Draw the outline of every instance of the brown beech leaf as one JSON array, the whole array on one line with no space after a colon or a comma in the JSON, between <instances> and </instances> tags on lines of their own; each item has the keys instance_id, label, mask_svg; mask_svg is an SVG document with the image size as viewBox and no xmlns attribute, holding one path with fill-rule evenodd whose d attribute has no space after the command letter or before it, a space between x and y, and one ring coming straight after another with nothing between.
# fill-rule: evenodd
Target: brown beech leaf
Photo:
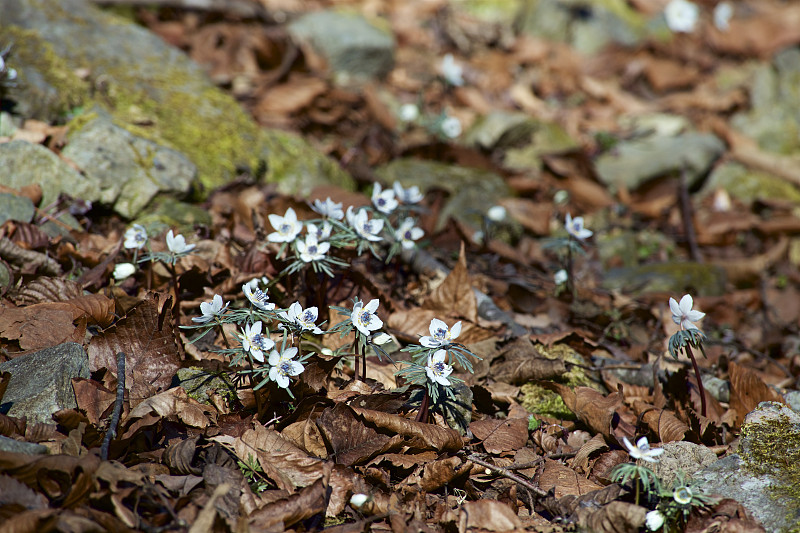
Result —
<instances>
[{"instance_id":1,"label":"brown beech leaf","mask_svg":"<svg viewBox=\"0 0 800 533\"><path fill-rule=\"evenodd\" d=\"M144 418L152 412L163 418L180 421L191 427L203 428L208 427L211 423L210 417L215 419L215 413L213 409L189 397L185 390L180 387L176 387L145 399L132 408L124 422L140 418Z\"/></svg>"},{"instance_id":2,"label":"brown beech leaf","mask_svg":"<svg viewBox=\"0 0 800 533\"><path fill-rule=\"evenodd\" d=\"M12 308L0 306L0 338L11 340L16 340L23 351L31 351L45 348L68 342L83 342L86 329L86 321L81 319L84 315L83 311L76 307L58 302L31 305L26 307Z\"/></svg>"},{"instance_id":3,"label":"brown beech leaf","mask_svg":"<svg viewBox=\"0 0 800 533\"><path fill-rule=\"evenodd\" d=\"M197 444L200 437L195 436L185 439L179 440L170 444L165 451L163 458L164 463L169 467L172 473L182 475L190 474L196 476L202 475L202 470L198 467L193 465L195 455L197 451Z\"/></svg>"},{"instance_id":4,"label":"brown beech leaf","mask_svg":"<svg viewBox=\"0 0 800 533\"><path fill-rule=\"evenodd\" d=\"M328 502L327 494L333 463L328 462L321 465L322 476L311 485L302 489L296 493L267 505L250 515L249 522L254 529L265 530L275 530L274 526L281 525L284 531L294 524L320 513L324 513Z\"/></svg>"},{"instance_id":5,"label":"brown beech leaf","mask_svg":"<svg viewBox=\"0 0 800 533\"><path fill-rule=\"evenodd\" d=\"M129 393L132 407L144 399L168 389L183 357L182 347L179 342L171 314L172 298L151 293L148 297L137 304L120 320L91 341L88 350L91 371L95 371L105 367L115 375L117 369L116 354L123 351L126 356L125 376L126 380L125 386Z\"/></svg>"},{"instance_id":6,"label":"brown beech leaf","mask_svg":"<svg viewBox=\"0 0 800 533\"><path fill-rule=\"evenodd\" d=\"M24 306L47 302L62 302L81 297L83 293L81 286L76 282L62 278L57 278L42 276L33 280L22 287L12 295L12 299L17 305Z\"/></svg>"},{"instance_id":7,"label":"brown beech leaf","mask_svg":"<svg viewBox=\"0 0 800 533\"><path fill-rule=\"evenodd\" d=\"M465 245L462 243L458 261L450 273L445 279L431 294L424 302L424 308L449 314L456 312L460 316L474 323L478 322L477 303L473 290L466 263Z\"/></svg>"},{"instance_id":8,"label":"brown beech leaf","mask_svg":"<svg viewBox=\"0 0 800 533\"><path fill-rule=\"evenodd\" d=\"M373 428L366 425L356 416L354 409L343 403L338 403L332 408L326 408L317 420L320 430L332 449L334 458L337 463L350 466L363 463L375 456L388 451L393 439L387 435L380 433Z\"/></svg>"},{"instance_id":9,"label":"brown beech leaf","mask_svg":"<svg viewBox=\"0 0 800 533\"><path fill-rule=\"evenodd\" d=\"M393 434L397 434L414 439L440 452L445 451L456 451L462 448L463 444L460 434L451 428L446 428L414 421L399 416L376 411L354 407L353 411L369 423L386 430Z\"/></svg>"},{"instance_id":10,"label":"brown beech leaf","mask_svg":"<svg viewBox=\"0 0 800 533\"><path fill-rule=\"evenodd\" d=\"M614 501L598 509L591 507L583 507L577 510L576 515L577 522L583 530L599 533L636 533L642 530L645 523L646 508L622 501Z\"/></svg>"},{"instance_id":11,"label":"brown beech leaf","mask_svg":"<svg viewBox=\"0 0 800 533\"><path fill-rule=\"evenodd\" d=\"M323 461L316 457L312 457L276 432L256 423L253 429L249 429L240 437L234 441L234 449L241 460L246 461L250 455L257 458L266 476L273 480L279 488L292 493L299 488L310 486L323 475Z\"/></svg>"},{"instance_id":12,"label":"brown beech leaf","mask_svg":"<svg viewBox=\"0 0 800 533\"><path fill-rule=\"evenodd\" d=\"M422 469L422 474L419 480L419 488L425 493L433 492L449 484L458 484L453 482L457 477L468 477L471 470L471 465L466 465L458 456L454 456L427 463Z\"/></svg>"},{"instance_id":13,"label":"brown beech leaf","mask_svg":"<svg viewBox=\"0 0 800 533\"><path fill-rule=\"evenodd\" d=\"M107 388L100 383L96 381L83 378L73 378L72 384L76 399L78 409L84 412L91 423L95 425L99 425L104 413L110 406L114 404L116 397L116 391Z\"/></svg>"},{"instance_id":14,"label":"brown beech leaf","mask_svg":"<svg viewBox=\"0 0 800 533\"><path fill-rule=\"evenodd\" d=\"M542 503L548 511L556 515L569 516L573 515L576 511L584 507L597 508L620 498L626 491L620 484L612 484L600 489L592 491L582 495L567 495L557 499L549 497L542 501Z\"/></svg>"},{"instance_id":15,"label":"brown beech leaf","mask_svg":"<svg viewBox=\"0 0 800 533\"><path fill-rule=\"evenodd\" d=\"M525 446L528 439L528 420L519 418L511 419L500 419L488 418L470 423L469 428L477 438L481 440L483 445L487 452L494 454L509 451L515 451Z\"/></svg>"},{"instance_id":16,"label":"brown beech leaf","mask_svg":"<svg viewBox=\"0 0 800 533\"><path fill-rule=\"evenodd\" d=\"M683 440L684 436L690 431L690 427L681 421L670 411L658 408L640 400L635 400L633 406L634 412L647 424L650 429L658 435L659 441L663 443Z\"/></svg>"},{"instance_id":17,"label":"brown beech leaf","mask_svg":"<svg viewBox=\"0 0 800 533\"><path fill-rule=\"evenodd\" d=\"M86 455L79 457L60 455L35 456L12 453L0 453L0 471L16 479L29 487L42 493L52 500L59 500L60 504L66 508L72 507L84 501L95 488L95 473L102 462L97 455Z\"/></svg>"},{"instance_id":18,"label":"brown beech leaf","mask_svg":"<svg viewBox=\"0 0 800 533\"><path fill-rule=\"evenodd\" d=\"M588 441L583 444L579 449L572 462L572 468L581 468L584 472L588 470L589 457L595 452L609 449L609 448L602 435L598 433Z\"/></svg>"},{"instance_id":19,"label":"brown beech leaf","mask_svg":"<svg viewBox=\"0 0 800 533\"><path fill-rule=\"evenodd\" d=\"M761 401L785 402L781 395L768 386L755 372L732 361L729 366L729 372L731 384L730 401L730 407L736 410L737 418L737 425L741 424L747 414L754 409Z\"/></svg>"},{"instance_id":20,"label":"brown beech leaf","mask_svg":"<svg viewBox=\"0 0 800 533\"><path fill-rule=\"evenodd\" d=\"M21 509L33 510L36 509L45 509L49 506L46 498L40 493L36 492L26 485L15 479L6 475L0 475L0 487L2 487L2 507L13 505L17 506ZM8 518L7 516L2 518Z\"/></svg>"},{"instance_id":21,"label":"brown beech leaf","mask_svg":"<svg viewBox=\"0 0 800 533\"><path fill-rule=\"evenodd\" d=\"M608 439L616 439L612 433L613 426L625 424L614 415L622 402L620 394L615 392L605 396L594 389L587 387L578 387L574 388L554 382L543 381L538 383L543 387L560 394L565 404L579 419L583 423L595 432L599 432ZM622 433L629 437L633 437L633 428L625 427Z\"/></svg>"},{"instance_id":22,"label":"brown beech leaf","mask_svg":"<svg viewBox=\"0 0 800 533\"><path fill-rule=\"evenodd\" d=\"M554 488L556 499L566 495L582 495L595 490L601 489L603 487L589 480L574 470L556 461L546 459L543 470L539 477L538 482L541 488L546 491Z\"/></svg>"},{"instance_id":23,"label":"brown beech leaf","mask_svg":"<svg viewBox=\"0 0 800 533\"><path fill-rule=\"evenodd\" d=\"M524 530L525 529L520 519L514 511L507 504L494 500L482 499L477 501L466 502L456 510L449 510L440 521L443 525L452 524L454 530L463 531L491 531L495 532Z\"/></svg>"}]
</instances>

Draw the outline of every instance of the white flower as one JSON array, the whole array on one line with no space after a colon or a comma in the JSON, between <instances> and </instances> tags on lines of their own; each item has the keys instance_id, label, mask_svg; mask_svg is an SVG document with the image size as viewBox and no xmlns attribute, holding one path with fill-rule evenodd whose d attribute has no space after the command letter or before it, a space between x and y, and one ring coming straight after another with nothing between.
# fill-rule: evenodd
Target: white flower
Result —
<instances>
[{"instance_id":1,"label":"white flower","mask_svg":"<svg viewBox=\"0 0 800 533\"><path fill-rule=\"evenodd\" d=\"M136 270L136 266L131 263L120 263L115 266L113 273L113 277L119 281L125 279L130 276L134 274Z\"/></svg>"},{"instance_id":2,"label":"white flower","mask_svg":"<svg viewBox=\"0 0 800 533\"><path fill-rule=\"evenodd\" d=\"M169 250L175 255L179 255L188 253L195 248L195 244L187 245L184 236L180 234L174 235L171 229L166 236L166 243Z\"/></svg>"},{"instance_id":3,"label":"white flower","mask_svg":"<svg viewBox=\"0 0 800 533\"><path fill-rule=\"evenodd\" d=\"M661 448L650 448L648 441L646 437L641 437L637 442L636 446L633 446L627 438L623 437L624 444L628 449L629 455L636 460L641 459L645 461L654 463L659 461L655 458L665 451Z\"/></svg>"},{"instance_id":4,"label":"white flower","mask_svg":"<svg viewBox=\"0 0 800 533\"><path fill-rule=\"evenodd\" d=\"M223 305L223 300L221 296L217 294L215 294L211 302L204 302L200 304L200 310L203 316L197 317L193 317L191 321L198 323L204 323L208 322L221 313L227 308L229 302Z\"/></svg>"},{"instance_id":5,"label":"white flower","mask_svg":"<svg viewBox=\"0 0 800 533\"><path fill-rule=\"evenodd\" d=\"M329 197L323 202L318 199L314 201L312 207L310 208L324 217L334 218L332 219L340 220L344 217L344 213L342 209L343 204L334 202Z\"/></svg>"},{"instance_id":6,"label":"white flower","mask_svg":"<svg viewBox=\"0 0 800 533\"><path fill-rule=\"evenodd\" d=\"M324 259L330 247L330 243L326 242L319 243L316 234L312 233L306 236L305 242L298 240L296 244L297 250L300 256L301 260L307 263Z\"/></svg>"},{"instance_id":7,"label":"white flower","mask_svg":"<svg viewBox=\"0 0 800 533\"><path fill-rule=\"evenodd\" d=\"M647 528L651 531L656 531L662 527L665 523L666 517L660 510L649 511L646 515L646 524Z\"/></svg>"},{"instance_id":8,"label":"white flower","mask_svg":"<svg viewBox=\"0 0 800 533\"><path fill-rule=\"evenodd\" d=\"M262 322L258 321L251 325L246 323L244 333L241 337L242 341L242 346L245 352L249 351L254 358L260 362L264 362L264 353L274 347L275 343L268 337L261 335L262 327Z\"/></svg>"},{"instance_id":9,"label":"white flower","mask_svg":"<svg viewBox=\"0 0 800 533\"><path fill-rule=\"evenodd\" d=\"M493 222L500 222L504 220L507 216L507 209L500 205L496 205L488 209L486 217Z\"/></svg>"},{"instance_id":10,"label":"white flower","mask_svg":"<svg viewBox=\"0 0 800 533\"><path fill-rule=\"evenodd\" d=\"M375 182L371 199L373 204L377 210L385 214L391 214L399 205L395 197L395 193L393 189L389 189L383 190L381 185Z\"/></svg>"},{"instance_id":11,"label":"white flower","mask_svg":"<svg viewBox=\"0 0 800 533\"><path fill-rule=\"evenodd\" d=\"M462 66L455 62L454 56L448 53L443 58L441 64L441 71L443 76L448 83L454 86L462 86L464 83Z\"/></svg>"},{"instance_id":12,"label":"white flower","mask_svg":"<svg viewBox=\"0 0 800 533\"><path fill-rule=\"evenodd\" d=\"M414 248L415 244L415 241L419 240L424 235L424 231L420 228L415 226L415 221L411 218L406 218L398 228L396 234L401 243L402 247L408 249Z\"/></svg>"},{"instance_id":13,"label":"white flower","mask_svg":"<svg viewBox=\"0 0 800 533\"><path fill-rule=\"evenodd\" d=\"M290 382L289 377L301 374L304 370L303 364L298 361L292 360L298 351L296 347L290 347L281 354L276 350L271 351L268 362L271 366L269 376L271 380L277 382L278 386L283 388L287 388Z\"/></svg>"},{"instance_id":14,"label":"white flower","mask_svg":"<svg viewBox=\"0 0 800 533\"><path fill-rule=\"evenodd\" d=\"M140 249L146 242L148 237L145 228L138 224L134 224L131 228L127 229L124 235L124 241L123 246L127 249Z\"/></svg>"},{"instance_id":15,"label":"white flower","mask_svg":"<svg viewBox=\"0 0 800 533\"><path fill-rule=\"evenodd\" d=\"M693 496L692 490L686 486L680 486L675 489L673 493L673 498L675 502L681 505L687 505L691 503Z\"/></svg>"},{"instance_id":16,"label":"white flower","mask_svg":"<svg viewBox=\"0 0 800 533\"><path fill-rule=\"evenodd\" d=\"M281 317L285 320L299 326L301 330L309 330L316 334L321 334L322 330L314 324L318 317L318 307L310 307L306 309L303 309L299 302L294 302L289 308L286 313L281 313Z\"/></svg>"},{"instance_id":17,"label":"white flower","mask_svg":"<svg viewBox=\"0 0 800 533\"><path fill-rule=\"evenodd\" d=\"M369 220L368 215L366 210L362 208L356 214L351 205L347 210L346 215L349 223L360 237L373 242L381 241L383 238L377 235L383 229L384 221L380 219Z\"/></svg>"},{"instance_id":18,"label":"white flower","mask_svg":"<svg viewBox=\"0 0 800 533\"><path fill-rule=\"evenodd\" d=\"M268 241L273 242L284 242L288 243L293 241L302 230L302 224L298 220L295 211L290 206L283 217L275 214L267 215L271 224L276 231L267 236Z\"/></svg>"},{"instance_id":19,"label":"white flower","mask_svg":"<svg viewBox=\"0 0 800 533\"><path fill-rule=\"evenodd\" d=\"M395 181L393 184L393 188L395 193L395 197L401 202L405 204L415 204L419 202L424 198L418 186L412 186L405 190L400 182Z\"/></svg>"},{"instance_id":20,"label":"white flower","mask_svg":"<svg viewBox=\"0 0 800 533\"><path fill-rule=\"evenodd\" d=\"M669 4L665 7L664 14L667 25L671 31L675 32L688 33L694 30L698 20L699 14L699 9L697 5L687 0L671 0Z\"/></svg>"},{"instance_id":21,"label":"white flower","mask_svg":"<svg viewBox=\"0 0 800 533\"><path fill-rule=\"evenodd\" d=\"M584 228L584 221L583 217L572 218L570 213L567 213L565 220L565 226L568 233L573 237L581 241L589 237L594 233L590 230Z\"/></svg>"},{"instance_id":22,"label":"white flower","mask_svg":"<svg viewBox=\"0 0 800 533\"><path fill-rule=\"evenodd\" d=\"M458 137L462 132L462 128L461 123L458 118L447 116L440 124L440 129L443 134L447 137L452 139Z\"/></svg>"},{"instance_id":23,"label":"white flower","mask_svg":"<svg viewBox=\"0 0 800 533\"><path fill-rule=\"evenodd\" d=\"M379 346L387 343L393 340L391 336L383 331L378 333L374 334L370 340L370 343Z\"/></svg>"},{"instance_id":24,"label":"white flower","mask_svg":"<svg viewBox=\"0 0 800 533\"><path fill-rule=\"evenodd\" d=\"M242 286L242 290L249 301L256 307L262 310L269 311L275 309L275 304L268 301L268 297L265 292L258 288L258 277L243 285Z\"/></svg>"},{"instance_id":25,"label":"white flower","mask_svg":"<svg viewBox=\"0 0 800 533\"><path fill-rule=\"evenodd\" d=\"M314 224L307 224L307 231L309 235L314 234L319 242L328 240L330 238L332 231L332 227L330 223L326 221L324 221L321 228Z\"/></svg>"},{"instance_id":26,"label":"white flower","mask_svg":"<svg viewBox=\"0 0 800 533\"><path fill-rule=\"evenodd\" d=\"M556 285L560 285L564 283L568 280L568 274L566 270L565 269L561 269L555 273L554 278Z\"/></svg>"},{"instance_id":27,"label":"white flower","mask_svg":"<svg viewBox=\"0 0 800 533\"><path fill-rule=\"evenodd\" d=\"M713 13L713 18L716 28L722 31L728 31L730 24L730 20L733 15L733 6L728 2L722 2L717 4Z\"/></svg>"},{"instance_id":28,"label":"white flower","mask_svg":"<svg viewBox=\"0 0 800 533\"><path fill-rule=\"evenodd\" d=\"M460 335L462 327L461 321L457 322L451 329L441 320L435 318L431 320L429 328L431 336L422 336L420 339L420 344L429 348L436 348L448 345Z\"/></svg>"},{"instance_id":29,"label":"white flower","mask_svg":"<svg viewBox=\"0 0 800 533\"><path fill-rule=\"evenodd\" d=\"M407 122L412 122L416 120L419 116L419 108L414 104L408 103L401 106L399 110L399 116L402 121Z\"/></svg>"},{"instance_id":30,"label":"white flower","mask_svg":"<svg viewBox=\"0 0 800 533\"><path fill-rule=\"evenodd\" d=\"M365 504L371 498L367 495L362 493L356 493L351 496L349 502L352 507L359 508Z\"/></svg>"},{"instance_id":31,"label":"white flower","mask_svg":"<svg viewBox=\"0 0 800 533\"><path fill-rule=\"evenodd\" d=\"M426 369L427 376L431 381L447 386L451 384L447 377L453 372L453 366L444 363L447 354L446 350L442 349L437 351L433 354L429 354Z\"/></svg>"},{"instance_id":32,"label":"white flower","mask_svg":"<svg viewBox=\"0 0 800 533\"><path fill-rule=\"evenodd\" d=\"M364 306L362 301L358 301L354 306L351 316L352 323L357 330L365 336L369 336L371 331L378 330L383 326L383 322L375 313L380 303L378 299L373 299Z\"/></svg>"},{"instance_id":33,"label":"white flower","mask_svg":"<svg viewBox=\"0 0 800 533\"><path fill-rule=\"evenodd\" d=\"M669 302L669 306L672 313L672 318L675 323L681 326L681 329L698 329L694 322L701 320L706 314L692 309L693 305L693 299L688 293L681 298L680 304L674 298L670 298Z\"/></svg>"}]
</instances>

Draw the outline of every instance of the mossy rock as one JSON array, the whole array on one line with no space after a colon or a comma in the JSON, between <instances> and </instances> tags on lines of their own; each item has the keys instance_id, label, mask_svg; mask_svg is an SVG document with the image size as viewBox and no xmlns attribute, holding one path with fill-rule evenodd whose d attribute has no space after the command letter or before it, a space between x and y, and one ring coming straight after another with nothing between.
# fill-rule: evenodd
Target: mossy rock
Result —
<instances>
[{"instance_id":1,"label":"mossy rock","mask_svg":"<svg viewBox=\"0 0 800 533\"><path fill-rule=\"evenodd\" d=\"M137 219L136 222L148 228L173 228L178 233L193 233L195 226L203 226L210 227L212 222L210 213L201 206L184 202L168 197L156 198L149 208L147 214Z\"/></svg>"},{"instance_id":2,"label":"mossy rock","mask_svg":"<svg viewBox=\"0 0 800 533\"><path fill-rule=\"evenodd\" d=\"M733 197L745 204L750 204L758 200L774 200L789 201L800 205L800 189L783 178L764 172L752 170L738 163L726 163L716 168L709 177L706 184L701 191L701 196L711 194L718 189L722 189L726 191Z\"/></svg>"},{"instance_id":3,"label":"mossy rock","mask_svg":"<svg viewBox=\"0 0 800 533\"><path fill-rule=\"evenodd\" d=\"M626 268L618 268L609 270L603 279L602 287L608 290L618 290L634 295L652 292L666 292L674 294L681 294L688 293L706 296L719 296L725 293L726 274L723 268L715 265L691 262L675 262L669 262L643 265Z\"/></svg>"},{"instance_id":4,"label":"mossy rock","mask_svg":"<svg viewBox=\"0 0 800 533\"><path fill-rule=\"evenodd\" d=\"M259 179L265 169L287 167L286 162L295 156L299 142L290 143L287 151L281 133L266 134L232 97L213 85L200 67L179 50L170 46L146 29L97 8L83 0L65 0L55 3L43 0L3 0L3 30L0 37L15 42L14 56L27 63L20 68L20 95L38 85L43 95L54 95L40 111L44 120L54 120L63 115L73 114L76 108L98 105L110 114L114 123L138 136L182 153L197 166L199 183L195 190L197 197L202 197L210 190L226 183L243 172ZM348 181L348 176L320 153L310 154L310 150L302 154L307 170L304 179L311 175L320 180L329 177L335 182ZM93 93L89 94L88 85L72 74L78 68L89 69ZM275 179L292 173L271 172Z\"/></svg>"},{"instance_id":5,"label":"mossy rock","mask_svg":"<svg viewBox=\"0 0 800 533\"><path fill-rule=\"evenodd\" d=\"M210 404L208 393L214 391L231 401L236 398L236 392L233 384L226 374L222 373L211 373L201 368L193 367L179 369L177 372L177 384L185 389L189 396L201 403Z\"/></svg>"}]
</instances>

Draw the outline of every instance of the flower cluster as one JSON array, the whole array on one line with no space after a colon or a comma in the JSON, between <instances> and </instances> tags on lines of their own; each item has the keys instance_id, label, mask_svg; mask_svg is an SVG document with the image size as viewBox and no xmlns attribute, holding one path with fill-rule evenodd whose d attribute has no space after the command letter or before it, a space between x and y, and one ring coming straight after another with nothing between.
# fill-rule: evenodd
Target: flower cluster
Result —
<instances>
[{"instance_id":1,"label":"flower cluster","mask_svg":"<svg viewBox=\"0 0 800 533\"><path fill-rule=\"evenodd\" d=\"M423 197L417 185L406 189L400 182L395 182L391 188L384 189L380 183L374 184L370 205L358 207L348 206L345 210L342 202L336 202L329 197L324 200L316 199L309 206L320 218L300 221L293 207L288 208L284 215L271 214L267 217L274 231L267 235L267 241L280 245L280 256L288 249L292 252L285 273L292 274L308 266L316 272L323 272L332 278L334 269L348 267L349 263L344 261L339 250L354 248L358 256L368 249L375 257L379 257L378 247L388 248L386 255L387 261L402 249L413 249L424 235L423 230L416 226L416 219L409 215L417 209L416 205Z\"/></svg>"},{"instance_id":2,"label":"flower cluster","mask_svg":"<svg viewBox=\"0 0 800 533\"><path fill-rule=\"evenodd\" d=\"M454 369L453 363L456 363L467 371L472 372L471 358L480 359L462 344L455 342L462 332L462 322L456 322L451 328L446 322L434 317L429 324L429 335L420 336L419 345L410 345L402 350L411 354L412 362L407 363L406 367L396 373L411 383L426 386L427 393L433 402L438 402L442 388L449 398L453 397L451 386L462 381L450 376Z\"/></svg>"},{"instance_id":3,"label":"flower cluster","mask_svg":"<svg viewBox=\"0 0 800 533\"><path fill-rule=\"evenodd\" d=\"M14 87L18 76L17 70L8 65L7 60L9 54L11 50L11 45L7 45L3 50L0 50L0 89L4 87Z\"/></svg>"}]
</instances>

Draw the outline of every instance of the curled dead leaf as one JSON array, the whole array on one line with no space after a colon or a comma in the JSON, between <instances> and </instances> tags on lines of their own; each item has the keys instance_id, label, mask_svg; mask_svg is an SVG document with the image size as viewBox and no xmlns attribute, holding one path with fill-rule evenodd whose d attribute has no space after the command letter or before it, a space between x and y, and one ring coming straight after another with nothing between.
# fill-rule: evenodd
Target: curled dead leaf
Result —
<instances>
[{"instance_id":1,"label":"curled dead leaf","mask_svg":"<svg viewBox=\"0 0 800 533\"><path fill-rule=\"evenodd\" d=\"M444 428L430 424L421 423L406 419L399 416L367 409L353 408L354 412L371 424L399 435L420 440L425 444L439 452L448 451L456 451L462 448L463 442L458 432L450 428Z\"/></svg>"}]
</instances>

